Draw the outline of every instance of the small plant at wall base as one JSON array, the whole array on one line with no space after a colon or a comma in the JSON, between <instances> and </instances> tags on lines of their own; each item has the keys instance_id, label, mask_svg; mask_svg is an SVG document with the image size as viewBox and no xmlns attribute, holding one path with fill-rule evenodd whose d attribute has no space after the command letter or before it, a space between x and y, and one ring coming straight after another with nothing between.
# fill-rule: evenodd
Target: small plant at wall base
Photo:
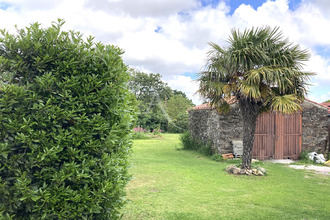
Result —
<instances>
[{"instance_id":1,"label":"small plant at wall base","mask_svg":"<svg viewBox=\"0 0 330 220\"><path fill-rule=\"evenodd\" d=\"M299 156L299 160L301 160L298 162L309 163L309 164L313 163L313 161L309 159L308 154L310 152L306 151L302 151Z\"/></svg>"},{"instance_id":2,"label":"small plant at wall base","mask_svg":"<svg viewBox=\"0 0 330 220\"><path fill-rule=\"evenodd\" d=\"M214 154L213 156L212 154L212 158L211 156L212 160L213 160L217 162L221 162L224 161L224 160L221 154Z\"/></svg>"},{"instance_id":3,"label":"small plant at wall base","mask_svg":"<svg viewBox=\"0 0 330 220\"><path fill-rule=\"evenodd\" d=\"M210 156L214 154L214 151L211 143L205 144L201 141L192 138L189 131L186 131L186 132L180 135L180 140L184 150L194 150L199 152L205 155Z\"/></svg>"}]
</instances>

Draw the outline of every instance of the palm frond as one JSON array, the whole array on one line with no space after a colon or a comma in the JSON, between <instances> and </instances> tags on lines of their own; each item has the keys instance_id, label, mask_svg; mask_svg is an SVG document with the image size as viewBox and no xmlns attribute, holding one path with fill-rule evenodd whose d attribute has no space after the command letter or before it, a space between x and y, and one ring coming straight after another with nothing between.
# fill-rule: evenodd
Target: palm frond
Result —
<instances>
[{"instance_id":1,"label":"palm frond","mask_svg":"<svg viewBox=\"0 0 330 220\"><path fill-rule=\"evenodd\" d=\"M240 84L239 88L241 92L241 97L243 97L255 100L260 100L262 96L261 97L261 93L259 85L251 84L250 85L247 81L244 81Z\"/></svg>"},{"instance_id":2,"label":"palm frond","mask_svg":"<svg viewBox=\"0 0 330 220\"><path fill-rule=\"evenodd\" d=\"M280 112L286 114L291 114L302 110L301 106L299 104L301 101L293 94L287 94L289 95L275 96L269 97L265 103L270 105L271 109L274 111Z\"/></svg>"},{"instance_id":3,"label":"palm frond","mask_svg":"<svg viewBox=\"0 0 330 220\"><path fill-rule=\"evenodd\" d=\"M236 29L231 30L231 34L227 41L231 44L226 49L212 42L209 43L211 48L207 55L208 57L204 72L200 73L200 88L199 92L214 103L222 103L221 99L226 96L234 95L240 98L249 100L255 103L263 103L262 108L266 110L273 109L290 113L289 102L294 106L290 109L297 109L296 104L306 96L308 86L307 82L312 74L303 71L304 62L309 59L309 54L307 50L302 50L299 46L289 42L288 39L284 39L281 32L278 27L272 28L266 25L265 27L246 29L242 32Z\"/></svg>"}]
</instances>

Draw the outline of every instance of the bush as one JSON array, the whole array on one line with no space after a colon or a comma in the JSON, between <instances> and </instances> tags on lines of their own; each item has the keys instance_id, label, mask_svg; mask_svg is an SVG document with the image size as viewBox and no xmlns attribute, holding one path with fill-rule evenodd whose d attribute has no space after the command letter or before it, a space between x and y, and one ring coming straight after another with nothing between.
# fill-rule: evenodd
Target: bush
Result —
<instances>
[{"instance_id":1,"label":"bush","mask_svg":"<svg viewBox=\"0 0 330 220\"><path fill-rule=\"evenodd\" d=\"M182 142L183 149L188 150L194 150L199 152L205 155L210 156L214 154L214 151L211 143L208 143L206 144L201 141L192 138L189 131L187 131L181 135L180 138L181 144Z\"/></svg>"},{"instance_id":2,"label":"bush","mask_svg":"<svg viewBox=\"0 0 330 220\"><path fill-rule=\"evenodd\" d=\"M147 131L148 130L141 128L143 127L137 126L139 127L135 127L133 130L133 139L148 139L151 138L146 135Z\"/></svg>"},{"instance_id":3,"label":"bush","mask_svg":"<svg viewBox=\"0 0 330 220\"><path fill-rule=\"evenodd\" d=\"M306 151L302 151L299 156L300 161L302 162L306 162L310 163L313 162L309 159L308 154L310 152Z\"/></svg>"},{"instance_id":4,"label":"bush","mask_svg":"<svg viewBox=\"0 0 330 220\"><path fill-rule=\"evenodd\" d=\"M0 64L2 85L0 92L0 219L8 218L21 219L116 219L120 217L120 209L124 203L124 188L130 177L127 170L129 164L127 158L131 147L130 134L132 127L132 99L126 87L129 75L121 57L123 52L117 47L94 42L91 37L84 41L80 33L72 31L67 32L60 30L64 22L60 20L49 28L43 29L36 23L14 35L1 30L0 45Z\"/></svg>"},{"instance_id":5,"label":"bush","mask_svg":"<svg viewBox=\"0 0 330 220\"><path fill-rule=\"evenodd\" d=\"M215 162L220 162L224 161L224 160L221 154L215 154L213 155L212 156L212 160L217 161Z\"/></svg>"},{"instance_id":6,"label":"bush","mask_svg":"<svg viewBox=\"0 0 330 220\"><path fill-rule=\"evenodd\" d=\"M153 129L152 134L156 136L158 136L164 131L159 128L156 129Z\"/></svg>"}]
</instances>

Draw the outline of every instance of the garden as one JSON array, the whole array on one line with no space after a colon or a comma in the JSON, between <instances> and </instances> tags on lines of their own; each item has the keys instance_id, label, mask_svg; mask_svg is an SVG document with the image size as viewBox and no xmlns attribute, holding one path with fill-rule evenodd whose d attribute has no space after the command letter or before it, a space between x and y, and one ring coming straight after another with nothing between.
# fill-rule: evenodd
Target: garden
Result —
<instances>
[{"instance_id":1,"label":"garden","mask_svg":"<svg viewBox=\"0 0 330 220\"><path fill-rule=\"evenodd\" d=\"M310 74L301 72L295 65L300 60L304 60L308 55L294 47L287 53L279 54L285 57L293 52L292 62L282 64L280 58L277 65L267 66L274 54L268 54L273 48L282 46L284 42L267 47L277 40L272 38L277 30L263 29L252 30L250 36L257 43L263 42L262 38L270 34L269 42L256 48L257 54L264 48L265 56L253 58L257 62L254 66L247 62L246 69L260 65L260 69L248 71L248 82L241 82L241 73L235 71L228 75L220 71L220 77L215 76L212 68L224 64L231 71L225 59L209 68L211 74L202 72L199 92L212 103L220 100L219 109L228 110L228 103L222 101L223 95L233 94L240 98L241 109L248 109L243 121L245 126L243 139L244 147L243 160L225 160L208 145L190 142L190 135L178 134L188 130L188 109L195 105L183 92L171 88L163 82L160 74L146 74L129 68L122 59L123 50L116 46L93 42L93 37L84 38L79 32L63 30L64 21L60 19L44 30L37 22L24 29L19 29L15 36L5 30L0 30L0 219L196 219L330 219L330 183L329 176L311 171L295 170L285 165L259 161L251 165L251 155L253 140L255 118L263 111L273 110L288 113L299 110L298 102L304 99L303 80ZM245 170L263 167L262 176L228 174L226 169L235 165ZM220 55L224 50L211 43L214 55ZM289 87L275 87L266 85L281 85L281 82L288 82ZM232 83L211 82L217 79ZM258 39L254 37L255 32L261 34ZM273 73L285 78L273 77ZM212 57L209 61L220 61Z\"/></svg>"},{"instance_id":2,"label":"garden","mask_svg":"<svg viewBox=\"0 0 330 220\"><path fill-rule=\"evenodd\" d=\"M131 172L133 177L126 189L128 202L124 208L123 219L329 219L330 215L329 205L330 201L330 180L329 176L312 171L296 170L283 164L275 164L267 162L259 162L269 173L264 176L258 176L234 175L228 174L225 170L227 166L240 163L240 161L232 160L217 162L210 156L194 151L182 149L179 134L162 134L156 138L134 140Z\"/></svg>"}]
</instances>

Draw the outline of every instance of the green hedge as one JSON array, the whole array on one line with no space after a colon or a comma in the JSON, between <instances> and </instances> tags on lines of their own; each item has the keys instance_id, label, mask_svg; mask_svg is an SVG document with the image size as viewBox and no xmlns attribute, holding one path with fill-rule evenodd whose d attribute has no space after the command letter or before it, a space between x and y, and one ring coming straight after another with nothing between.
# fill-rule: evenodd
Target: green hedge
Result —
<instances>
[{"instance_id":1,"label":"green hedge","mask_svg":"<svg viewBox=\"0 0 330 220\"><path fill-rule=\"evenodd\" d=\"M132 97L128 91L127 86L129 75L121 57L123 52L117 47L94 42L92 38L84 39L80 33L73 31L61 31L64 21L60 20L49 28L44 29L37 23L18 31L17 35L12 35L3 30L0 39L0 67L2 84L0 90L0 219L116 219L120 217L120 209L124 203L124 188L130 177L128 173L128 157L130 150L133 113Z\"/></svg>"}]
</instances>

